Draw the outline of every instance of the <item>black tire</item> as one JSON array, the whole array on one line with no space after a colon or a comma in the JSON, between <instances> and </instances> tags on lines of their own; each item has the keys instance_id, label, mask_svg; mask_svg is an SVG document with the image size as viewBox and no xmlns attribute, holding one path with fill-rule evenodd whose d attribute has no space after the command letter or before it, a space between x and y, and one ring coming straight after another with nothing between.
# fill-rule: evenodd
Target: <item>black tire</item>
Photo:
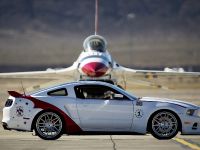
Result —
<instances>
[{"instance_id":1,"label":"black tire","mask_svg":"<svg viewBox=\"0 0 200 150\"><path fill-rule=\"evenodd\" d=\"M170 139L176 136L179 130L179 121L176 115L173 113L169 111L165 110L155 113L151 118L151 126L150 131L151 129L151 134L156 138L160 140L165 140Z\"/></svg>"},{"instance_id":2,"label":"black tire","mask_svg":"<svg viewBox=\"0 0 200 150\"><path fill-rule=\"evenodd\" d=\"M48 112L44 112L38 115L36 120L35 123L34 130L35 128L36 135L38 135L41 139L48 140L55 140L61 137L63 133L63 121L61 117L57 113L50 111L46 111Z\"/></svg>"}]
</instances>

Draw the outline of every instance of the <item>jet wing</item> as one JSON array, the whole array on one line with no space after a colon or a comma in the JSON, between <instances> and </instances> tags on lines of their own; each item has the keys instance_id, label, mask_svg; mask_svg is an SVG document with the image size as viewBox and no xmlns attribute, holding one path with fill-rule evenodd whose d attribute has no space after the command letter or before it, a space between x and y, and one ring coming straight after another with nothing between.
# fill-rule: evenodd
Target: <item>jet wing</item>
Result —
<instances>
[{"instance_id":1,"label":"jet wing","mask_svg":"<svg viewBox=\"0 0 200 150\"><path fill-rule=\"evenodd\" d=\"M41 85L45 84L56 83L56 82L61 80L64 81L70 81L75 79L75 75L77 71L77 65L74 63L73 65L67 68L59 69L47 69L46 71L42 71L24 72L20 72L4 73L0 73L0 85L3 86L4 89L16 89L21 88L22 84L24 88L28 88L32 87L33 89L37 89L41 87Z\"/></svg>"},{"instance_id":2,"label":"jet wing","mask_svg":"<svg viewBox=\"0 0 200 150\"><path fill-rule=\"evenodd\" d=\"M193 88L200 87L200 72L179 72L171 70L167 71L146 70L140 70L132 69L121 66L120 66L113 69L113 75L117 77L118 79L121 75L121 77L123 81L120 81L126 83L126 88L138 88L146 86L151 86L151 87L167 89L186 88Z\"/></svg>"}]
</instances>

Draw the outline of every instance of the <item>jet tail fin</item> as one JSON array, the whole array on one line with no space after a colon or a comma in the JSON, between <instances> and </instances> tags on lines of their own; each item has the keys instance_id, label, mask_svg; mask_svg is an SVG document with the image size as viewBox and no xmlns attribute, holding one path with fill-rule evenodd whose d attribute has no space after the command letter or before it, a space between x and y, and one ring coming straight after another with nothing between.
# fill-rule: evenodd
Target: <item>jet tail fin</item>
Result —
<instances>
[{"instance_id":1,"label":"jet tail fin","mask_svg":"<svg viewBox=\"0 0 200 150\"><path fill-rule=\"evenodd\" d=\"M98 0L96 0L95 3L95 35L99 34L98 33Z\"/></svg>"}]
</instances>

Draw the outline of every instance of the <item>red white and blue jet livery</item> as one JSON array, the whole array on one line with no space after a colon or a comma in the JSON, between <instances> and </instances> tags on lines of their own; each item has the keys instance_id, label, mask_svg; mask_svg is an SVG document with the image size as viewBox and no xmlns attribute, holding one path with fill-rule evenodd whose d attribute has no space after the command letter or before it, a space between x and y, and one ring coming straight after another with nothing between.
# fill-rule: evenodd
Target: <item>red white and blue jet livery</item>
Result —
<instances>
[{"instance_id":1,"label":"red white and blue jet livery","mask_svg":"<svg viewBox=\"0 0 200 150\"><path fill-rule=\"evenodd\" d=\"M24 95L13 91L9 91L10 96L7 101L3 110L3 118L2 122L5 129L9 129L25 131L31 131L35 130L36 135L45 140L51 140L58 139L63 134L67 134L71 135L76 134L102 134L133 134L137 133L142 134L151 133L156 139L169 139L174 137L180 131L183 135L192 134L200 135L200 107L198 106L181 101L175 100L145 97L141 98L131 95L124 90L112 84L98 81L81 81L77 82L73 82L59 85L38 91L29 95Z\"/></svg>"}]
</instances>

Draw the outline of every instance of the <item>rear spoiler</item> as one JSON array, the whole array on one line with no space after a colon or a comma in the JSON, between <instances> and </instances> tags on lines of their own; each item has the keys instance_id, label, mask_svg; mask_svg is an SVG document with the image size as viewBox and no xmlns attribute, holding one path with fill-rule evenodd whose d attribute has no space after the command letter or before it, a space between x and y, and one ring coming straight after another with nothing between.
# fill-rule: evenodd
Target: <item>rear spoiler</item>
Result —
<instances>
[{"instance_id":1,"label":"rear spoiler","mask_svg":"<svg viewBox=\"0 0 200 150\"><path fill-rule=\"evenodd\" d=\"M24 95L19 93L15 91L8 91L9 95L15 97L16 98L20 98L24 97Z\"/></svg>"}]
</instances>

